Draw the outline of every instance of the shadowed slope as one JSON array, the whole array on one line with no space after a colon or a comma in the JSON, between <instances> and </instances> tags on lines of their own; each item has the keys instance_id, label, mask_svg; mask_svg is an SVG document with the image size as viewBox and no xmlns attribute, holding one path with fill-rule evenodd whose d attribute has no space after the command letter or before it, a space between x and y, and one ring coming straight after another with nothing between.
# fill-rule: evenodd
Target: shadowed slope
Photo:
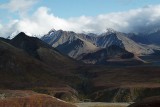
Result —
<instances>
[{"instance_id":1,"label":"shadowed slope","mask_svg":"<svg viewBox=\"0 0 160 107\"><path fill-rule=\"evenodd\" d=\"M53 81L53 85L54 83L54 81L58 81L61 83L59 79L55 76L56 72L57 71L53 69L47 65L31 57L23 51L14 47L7 43L0 41L0 74L1 72L0 79L1 87L17 87L15 88L22 87L30 87L35 84L39 85L42 84L46 84L46 86L49 81Z\"/></svg>"},{"instance_id":2,"label":"shadowed slope","mask_svg":"<svg viewBox=\"0 0 160 107\"><path fill-rule=\"evenodd\" d=\"M25 34L26 33L20 32L22 33L19 33L16 37L11 40L11 44L18 48L22 49L30 55L37 59L38 59L43 62L53 67L56 67L61 66L59 67L66 66L73 66L76 62L72 59L68 57L63 55L46 43L35 37L30 37Z\"/></svg>"},{"instance_id":3,"label":"shadowed slope","mask_svg":"<svg viewBox=\"0 0 160 107\"><path fill-rule=\"evenodd\" d=\"M51 50L50 54L53 55L50 60L52 61L52 66L51 66L43 61L38 60L33 57L29 55L24 51L13 46L5 42L1 41L0 42L0 75L0 88L5 89L35 89L36 91L43 90L43 91L39 91L43 93L48 92L46 93L54 95L57 93L63 93L63 96L70 97L75 95L73 94L76 94L73 89L68 85L72 84L70 82L72 79L72 77L79 79L78 76L75 75L70 72L72 72L71 67L72 65L74 68L74 63L70 66L66 66L66 65L71 63L69 61L67 64L67 60L63 61L64 62L55 59L55 52ZM66 57L57 53L60 57L56 56L57 58L61 59L60 55L61 56L65 58ZM50 89L46 89L51 86L51 92L54 92L54 94L49 92ZM54 91L58 89L64 89L61 91ZM72 62L72 59L71 59L67 57L66 58L67 59ZM70 77L70 79L66 80L65 77ZM45 58L49 56L48 52ZM54 65L53 61L56 61ZM60 63L60 65L56 65Z\"/></svg>"}]
</instances>

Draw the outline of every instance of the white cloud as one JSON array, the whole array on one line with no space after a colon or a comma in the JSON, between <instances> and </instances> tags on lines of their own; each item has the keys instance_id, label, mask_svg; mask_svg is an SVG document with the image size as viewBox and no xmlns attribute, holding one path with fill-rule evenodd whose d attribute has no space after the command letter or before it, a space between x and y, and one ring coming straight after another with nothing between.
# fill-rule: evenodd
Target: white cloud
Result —
<instances>
[{"instance_id":1,"label":"white cloud","mask_svg":"<svg viewBox=\"0 0 160 107\"><path fill-rule=\"evenodd\" d=\"M142 8L129 10L129 11L122 12L118 12L107 14L105 14L99 15L95 17L92 17L78 18L82 20L76 21L78 20L73 18L72 22L74 22L80 24L82 29L81 30L87 31L87 29L94 32L104 32L106 28L112 28L119 31L126 32L141 32L141 33L149 31L155 29L160 28L160 5L157 5L153 6L146 6Z\"/></svg>"},{"instance_id":2,"label":"white cloud","mask_svg":"<svg viewBox=\"0 0 160 107\"><path fill-rule=\"evenodd\" d=\"M71 27L70 23L65 20L55 16L53 14L49 13L49 9L45 7L40 7L31 17L25 18L22 19L17 22L16 24L18 28L18 30L26 32L30 32L32 34L43 34L47 32L52 28L61 29L69 30L70 25Z\"/></svg>"},{"instance_id":3,"label":"white cloud","mask_svg":"<svg viewBox=\"0 0 160 107\"><path fill-rule=\"evenodd\" d=\"M9 35L9 33L14 32L15 30L27 32L33 34L43 34L47 33L50 29L54 28L57 30L61 29L63 30L79 32L90 32L99 33L103 32L108 28L112 28L119 31L126 32L146 32L150 31L154 29L160 28L160 5L156 5L154 6L147 6L142 8L130 10L129 11L106 14L99 15L95 17L84 16L78 17L74 17L67 19L60 18L51 13L49 9L45 7L41 7L36 10L30 17L21 17L21 19L12 21L7 25L4 26L4 31L2 27L2 29L3 33Z\"/></svg>"},{"instance_id":4,"label":"white cloud","mask_svg":"<svg viewBox=\"0 0 160 107\"><path fill-rule=\"evenodd\" d=\"M0 24L0 31L2 28L2 24Z\"/></svg>"},{"instance_id":5,"label":"white cloud","mask_svg":"<svg viewBox=\"0 0 160 107\"><path fill-rule=\"evenodd\" d=\"M10 0L8 3L2 4L0 6L1 9L7 9L12 12L17 12L15 11L22 12L28 10L31 6L37 2L39 0Z\"/></svg>"}]
</instances>

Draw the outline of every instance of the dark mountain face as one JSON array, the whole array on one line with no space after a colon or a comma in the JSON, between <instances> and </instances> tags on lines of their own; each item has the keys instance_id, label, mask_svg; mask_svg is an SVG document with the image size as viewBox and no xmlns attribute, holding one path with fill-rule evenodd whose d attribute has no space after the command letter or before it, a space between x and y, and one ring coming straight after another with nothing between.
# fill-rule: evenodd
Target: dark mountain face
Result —
<instances>
[{"instance_id":1,"label":"dark mountain face","mask_svg":"<svg viewBox=\"0 0 160 107\"><path fill-rule=\"evenodd\" d=\"M46 48L50 48L52 47L47 44L38 39L39 38L31 37L27 36L25 33L21 32L22 33L19 33L16 37L11 40L11 44L18 48L25 50L28 54L39 59L40 59L38 54L37 51L40 47Z\"/></svg>"},{"instance_id":2,"label":"dark mountain face","mask_svg":"<svg viewBox=\"0 0 160 107\"><path fill-rule=\"evenodd\" d=\"M129 38L138 43L147 44L151 44L151 42L148 37L148 36L142 34L136 35L137 34L132 34L128 36Z\"/></svg>"},{"instance_id":3,"label":"dark mountain face","mask_svg":"<svg viewBox=\"0 0 160 107\"><path fill-rule=\"evenodd\" d=\"M23 33L21 33L11 40L1 38L0 43L0 59L1 57L0 64L0 73L1 71L3 75L4 73L4 78L1 74L1 79L4 79L3 83L1 84L5 84L5 82L6 82L8 77L12 79L8 79L8 83L9 85L12 80L13 77L13 84L14 82L21 85L22 85L22 88L25 84L27 87L27 83L31 88L32 82L37 85L38 85L38 79L40 79L39 84L46 82L46 84L50 84L51 86L51 81L57 83L57 81L59 81L61 86L61 80L57 79L59 78L57 77L62 75L61 73L68 75L67 73L69 73L72 68L76 67L78 62L68 57L63 55L53 48L46 43L37 38L33 37L30 37ZM31 79L35 80L35 83L31 80ZM21 77L21 79L19 75L23 76ZM56 74L59 73L61 74ZM59 76L54 76L57 75Z\"/></svg>"},{"instance_id":4,"label":"dark mountain face","mask_svg":"<svg viewBox=\"0 0 160 107\"><path fill-rule=\"evenodd\" d=\"M128 37L138 43L140 43L149 45L153 44L151 45L158 45L159 47L160 43L160 31L157 31L152 33L146 34L128 34Z\"/></svg>"},{"instance_id":5,"label":"dark mountain face","mask_svg":"<svg viewBox=\"0 0 160 107\"><path fill-rule=\"evenodd\" d=\"M152 33L148 35L148 41L149 39L151 43L156 45L160 45L160 31L158 31L153 33Z\"/></svg>"},{"instance_id":6,"label":"dark mountain face","mask_svg":"<svg viewBox=\"0 0 160 107\"><path fill-rule=\"evenodd\" d=\"M79 56L79 60L81 60L88 63L93 64L103 64L107 63L108 60L113 59L117 59L117 61L123 59L127 59L134 58L134 54L126 51L126 50L115 45L111 45L113 46L110 46L107 48L102 49L93 53L86 54L80 57Z\"/></svg>"},{"instance_id":7,"label":"dark mountain face","mask_svg":"<svg viewBox=\"0 0 160 107\"><path fill-rule=\"evenodd\" d=\"M1 84L0 86L1 88L5 87L12 88L32 87L32 85L36 85L41 84L42 86L41 82L46 82L48 85L49 80L52 78L56 80L58 80L55 75L54 77L55 71L56 70L50 69L52 68L43 63L29 56L28 54L21 50L7 43L0 41L0 73L1 73L0 78ZM44 78L48 78L48 80L46 79Z\"/></svg>"},{"instance_id":8,"label":"dark mountain face","mask_svg":"<svg viewBox=\"0 0 160 107\"><path fill-rule=\"evenodd\" d=\"M0 37L0 40L7 43L10 43L10 41L11 40L7 39Z\"/></svg>"},{"instance_id":9,"label":"dark mountain face","mask_svg":"<svg viewBox=\"0 0 160 107\"><path fill-rule=\"evenodd\" d=\"M72 79L77 77L77 81L80 81L78 77L73 73L71 73L76 66L75 61L65 56L64 56L57 52L53 50L49 50L48 48L39 48L37 52L40 57L40 60L30 55L24 50L17 48L12 45L0 40L0 89L22 89L20 90L27 89L37 91L43 93L44 93L49 91L52 96L54 96L53 93L56 95L60 93L68 98L74 97L73 100L77 98L76 95L76 91L70 87L71 85L70 79L65 79L65 77L69 77ZM65 97L58 96L58 97L63 99ZM58 89L60 91L55 91ZM72 83L74 84L73 80ZM50 87L52 88L47 88Z\"/></svg>"},{"instance_id":10,"label":"dark mountain face","mask_svg":"<svg viewBox=\"0 0 160 107\"><path fill-rule=\"evenodd\" d=\"M55 49L46 43L39 39L35 37L30 37L26 35L27 34L20 32L22 33L20 33L14 38L10 41L10 45L11 44L16 47L23 50L31 56L49 65L56 67L63 66L61 65L66 66L71 66L75 64L75 61L72 59L68 57L63 55L60 53Z\"/></svg>"},{"instance_id":11,"label":"dark mountain face","mask_svg":"<svg viewBox=\"0 0 160 107\"><path fill-rule=\"evenodd\" d=\"M63 44L56 47L56 49L57 49L61 52L67 55L72 51L77 49L75 48L80 46L78 45L82 46L83 44L83 42L79 40L74 40L76 41L73 41L69 43L69 41ZM74 55L73 54L73 56L74 56Z\"/></svg>"}]
</instances>

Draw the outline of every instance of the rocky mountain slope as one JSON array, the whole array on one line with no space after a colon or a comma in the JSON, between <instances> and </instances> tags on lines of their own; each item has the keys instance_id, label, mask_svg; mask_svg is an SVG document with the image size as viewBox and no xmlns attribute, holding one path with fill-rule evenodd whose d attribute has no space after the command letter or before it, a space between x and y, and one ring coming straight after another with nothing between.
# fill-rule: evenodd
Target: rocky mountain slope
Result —
<instances>
[{"instance_id":1,"label":"rocky mountain slope","mask_svg":"<svg viewBox=\"0 0 160 107\"><path fill-rule=\"evenodd\" d=\"M117 62L115 61L121 61L122 64L123 61L126 62L125 60L128 59L133 59L137 60L134 58L134 54L126 51L126 50L119 47L115 45L112 45L107 48L105 48L95 52L87 54L84 55L79 57L78 60L81 60L86 63L95 64L109 64L109 62L115 62L113 61ZM139 62L141 62L140 60Z\"/></svg>"},{"instance_id":2,"label":"rocky mountain slope","mask_svg":"<svg viewBox=\"0 0 160 107\"><path fill-rule=\"evenodd\" d=\"M134 55L131 57L126 57L126 59L129 59L131 63L133 58L133 62L145 62L136 57L140 56L149 55L154 53L157 48L156 48L152 46L143 45L135 42L126 36L129 36L124 33L118 32L113 30L109 30L105 33L103 33L99 35L91 33L89 34L79 34L77 33L64 31L60 30L56 31L57 30L51 30L48 34L44 35L41 39L53 47L54 47L62 53L71 57L75 59L80 60L86 63L93 64L101 63L107 62L108 58L110 60L111 58L115 59L116 58L120 60L121 60L121 62L125 62L127 60L123 60L123 61L120 59L124 59L120 56L124 56L129 53L131 53ZM105 49L105 54L104 52Z\"/></svg>"},{"instance_id":3,"label":"rocky mountain slope","mask_svg":"<svg viewBox=\"0 0 160 107\"><path fill-rule=\"evenodd\" d=\"M138 44L132 40L126 37L127 36L123 33L119 32L114 31L116 32L111 31L113 32L107 32L97 36L96 38L94 37L95 38L89 37L93 35L87 35L84 37L83 35L83 39L86 39L91 42L97 46L102 48L106 48L113 45L119 46L119 47L124 49L129 52L139 55L142 55L154 53L154 51L152 49L143 47L142 45Z\"/></svg>"},{"instance_id":4,"label":"rocky mountain slope","mask_svg":"<svg viewBox=\"0 0 160 107\"><path fill-rule=\"evenodd\" d=\"M98 47L89 42L78 37L76 33L72 32L70 32L59 30L60 31L51 30L48 34L41 38L44 41L51 45L64 54L65 54L73 58L76 58L83 54L94 52L99 49Z\"/></svg>"}]
</instances>

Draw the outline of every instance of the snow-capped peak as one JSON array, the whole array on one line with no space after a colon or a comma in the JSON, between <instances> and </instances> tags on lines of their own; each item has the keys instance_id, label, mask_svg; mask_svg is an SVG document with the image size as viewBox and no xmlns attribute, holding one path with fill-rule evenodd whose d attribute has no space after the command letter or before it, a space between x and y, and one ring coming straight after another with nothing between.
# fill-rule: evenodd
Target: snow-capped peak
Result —
<instances>
[{"instance_id":1,"label":"snow-capped peak","mask_svg":"<svg viewBox=\"0 0 160 107\"><path fill-rule=\"evenodd\" d=\"M56 31L53 27L48 33L49 35L53 35L51 34Z\"/></svg>"}]
</instances>

